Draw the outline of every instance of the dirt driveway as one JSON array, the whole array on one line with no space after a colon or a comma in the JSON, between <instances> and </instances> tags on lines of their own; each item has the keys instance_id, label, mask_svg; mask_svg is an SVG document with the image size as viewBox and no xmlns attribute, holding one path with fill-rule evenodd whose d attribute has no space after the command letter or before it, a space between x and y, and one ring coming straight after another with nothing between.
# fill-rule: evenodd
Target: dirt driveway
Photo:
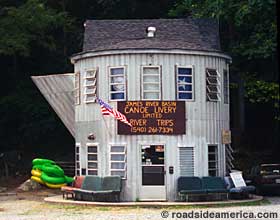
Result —
<instances>
[{"instance_id":1,"label":"dirt driveway","mask_svg":"<svg viewBox=\"0 0 280 220\"><path fill-rule=\"evenodd\" d=\"M115 208L107 207L90 207L84 206L62 205L49 204L43 201L43 198L59 193L51 190L42 190L36 193L19 193L16 195L4 196L0 196L0 220L61 220L106 220L111 220L115 219L119 220L156 219L186 219L183 213L198 212L250 212L255 213L260 212L264 212L268 213L273 212L278 212L277 218L267 218L270 219L280 219L280 198L276 197L268 198L269 201L249 206L229 207L216 207L210 208L192 207L180 208L176 207L164 208L142 208L136 207L126 208L113 207ZM224 219L222 218L210 218L213 219ZM261 220L266 218L257 218ZM244 218L235 218L238 219L246 219Z\"/></svg>"}]
</instances>

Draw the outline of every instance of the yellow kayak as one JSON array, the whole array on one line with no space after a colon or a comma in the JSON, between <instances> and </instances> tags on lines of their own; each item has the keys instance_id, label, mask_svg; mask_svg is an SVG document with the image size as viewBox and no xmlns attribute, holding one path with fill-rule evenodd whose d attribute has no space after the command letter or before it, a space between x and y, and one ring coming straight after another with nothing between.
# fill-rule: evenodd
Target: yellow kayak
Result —
<instances>
[{"instance_id":1,"label":"yellow kayak","mask_svg":"<svg viewBox=\"0 0 280 220\"><path fill-rule=\"evenodd\" d=\"M45 184L41 179L40 177L35 176L31 176L31 179L34 180L34 181L44 185Z\"/></svg>"},{"instance_id":2,"label":"yellow kayak","mask_svg":"<svg viewBox=\"0 0 280 220\"><path fill-rule=\"evenodd\" d=\"M32 169L31 174L36 177L39 177L40 179L42 172L43 171L37 170L36 170Z\"/></svg>"},{"instance_id":3,"label":"yellow kayak","mask_svg":"<svg viewBox=\"0 0 280 220\"><path fill-rule=\"evenodd\" d=\"M62 184L52 184L45 182L45 185L50 188L57 189L63 187L61 186L65 186L68 185L64 183Z\"/></svg>"}]
</instances>

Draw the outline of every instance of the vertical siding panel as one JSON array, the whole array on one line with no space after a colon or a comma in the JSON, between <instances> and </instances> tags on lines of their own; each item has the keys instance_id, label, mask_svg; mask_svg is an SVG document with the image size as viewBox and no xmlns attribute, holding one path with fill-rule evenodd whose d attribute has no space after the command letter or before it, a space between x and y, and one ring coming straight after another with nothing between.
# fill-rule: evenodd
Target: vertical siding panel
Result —
<instances>
[{"instance_id":1,"label":"vertical siding panel","mask_svg":"<svg viewBox=\"0 0 280 220\"><path fill-rule=\"evenodd\" d=\"M78 61L75 65L75 70L81 70L81 87L83 90L84 76L84 70L91 67L99 66L98 87L99 97L108 102L108 66L113 66L126 65L127 69L127 88L128 100L141 100L140 85L141 87L141 65L162 65L162 98L165 100L175 100L176 92L175 65L194 65L194 92L195 98L194 102L186 102L186 135L173 136L155 135L117 135L117 123L115 119L110 117L102 119L99 104L84 104L84 90L81 91L81 105L76 106L76 120L78 123L76 130L81 130L77 136L76 141L82 143L83 147L87 141L86 136L91 132L96 133L96 140L92 141L100 143L99 152L101 161L100 168L103 175L109 175L109 143L126 143L127 147L127 178L125 181L124 194L127 200L135 200L138 195L138 185L141 184L140 167L140 143L165 143L166 151L166 169L170 166L174 166L174 175L166 174L166 181L167 197L171 200L175 199L176 180L179 175L178 160L178 145L190 146L194 147L194 153L195 175L207 175L208 165L208 156L207 143L221 143L221 129L225 127L229 127L228 108L222 102L216 103L206 102L206 90L205 67L217 67L221 75L221 88L223 92L222 82L222 71L225 65L224 59L198 55L158 54L153 54L153 58L148 54L123 54L121 55L110 55L95 57ZM86 156L85 149L80 152L84 154L81 158L85 167ZM224 159L222 157L220 169L223 170ZM108 103L116 108L118 104L115 102ZM220 155L225 154L220 144Z\"/></svg>"}]
</instances>

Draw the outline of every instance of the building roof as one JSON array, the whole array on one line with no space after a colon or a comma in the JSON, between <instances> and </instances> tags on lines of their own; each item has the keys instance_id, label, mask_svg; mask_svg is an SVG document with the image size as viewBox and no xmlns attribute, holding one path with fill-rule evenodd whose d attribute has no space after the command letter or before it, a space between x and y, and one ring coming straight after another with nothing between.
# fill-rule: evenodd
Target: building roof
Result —
<instances>
[{"instance_id":1,"label":"building roof","mask_svg":"<svg viewBox=\"0 0 280 220\"><path fill-rule=\"evenodd\" d=\"M175 49L192 50L207 51L220 52L219 28L216 20L210 19L196 19L189 18L185 19L160 19L114 20L87 20L85 23L85 30L83 48L83 52L94 51L92 52L109 50L132 49ZM147 37L146 29L151 26L156 27L155 38L150 38Z\"/></svg>"}]
</instances>

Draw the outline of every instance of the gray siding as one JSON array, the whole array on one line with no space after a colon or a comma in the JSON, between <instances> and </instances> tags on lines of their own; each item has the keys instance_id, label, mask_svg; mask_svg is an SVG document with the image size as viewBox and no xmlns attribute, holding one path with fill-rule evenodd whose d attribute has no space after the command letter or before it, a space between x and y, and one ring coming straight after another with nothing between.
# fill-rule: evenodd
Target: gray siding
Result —
<instances>
[{"instance_id":1,"label":"gray siding","mask_svg":"<svg viewBox=\"0 0 280 220\"><path fill-rule=\"evenodd\" d=\"M180 146L189 146L194 147L194 176L208 176L208 157L207 144L218 144L219 150L219 172L222 177L225 172L225 153L224 146L221 142L221 135L222 129L229 129L229 104L224 104L223 97L223 73L223 69L228 68L227 62L224 57L202 55L155 53L151 54L147 53L142 54L122 54L98 56L82 59L75 63L75 71L81 71L81 105L76 106L75 116L76 124L76 142L81 143L81 163L82 167L86 167L86 156L85 151L88 134L93 132L97 136L94 142L99 144L99 175L109 175L108 146L111 143L119 144L124 143L127 147L127 178L124 182L124 193L123 198L126 200L135 200L138 196L138 191L141 178L140 163L140 145L145 143L150 144L160 143L165 145L165 151L166 171L169 166L174 166L174 174L166 174L166 182L167 196L168 200L176 200L176 180L180 176L178 151ZM86 69L97 67L99 68L98 79L98 91L99 97L116 109L116 102L108 102L109 97L108 70L108 66L122 66L126 65L127 81L127 100L140 100L141 95L140 74L142 65L160 65L162 69L162 100L175 100L176 95L175 82L175 65L194 65L194 82L195 86L194 93L195 97L194 101L186 102L186 134L173 136L167 135L117 135L117 121L111 117L102 117L99 104L85 104L84 101L83 79ZM217 102L206 102L206 89L205 68L215 68L220 72L221 92L221 101Z\"/></svg>"},{"instance_id":2,"label":"gray siding","mask_svg":"<svg viewBox=\"0 0 280 220\"><path fill-rule=\"evenodd\" d=\"M73 93L74 87L74 74L57 74L53 75L37 76L32 76L32 79L40 91L49 103L60 118L73 137L75 137L75 128L74 97Z\"/></svg>"}]
</instances>

